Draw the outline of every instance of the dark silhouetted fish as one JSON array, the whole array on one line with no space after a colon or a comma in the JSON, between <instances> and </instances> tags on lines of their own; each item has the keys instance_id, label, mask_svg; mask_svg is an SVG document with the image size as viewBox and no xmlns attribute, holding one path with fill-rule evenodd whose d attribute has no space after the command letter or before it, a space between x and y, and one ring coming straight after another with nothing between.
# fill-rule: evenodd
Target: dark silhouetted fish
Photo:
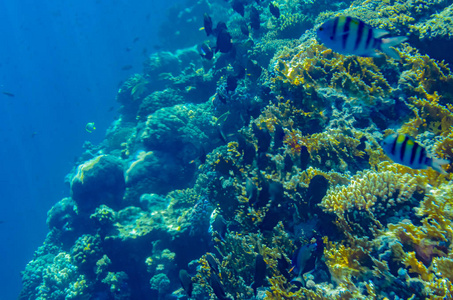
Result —
<instances>
[{"instance_id":1,"label":"dark silhouetted fish","mask_svg":"<svg viewBox=\"0 0 453 300\"><path fill-rule=\"evenodd\" d=\"M204 13L204 29L207 35L208 36L212 34L213 34L213 23L211 17L206 13Z\"/></svg>"},{"instance_id":2,"label":"dark silhouetted fish","mask_svg":"<svg viewBox=\"0 0 453 300\"><path fill-rule=\"evenodd\" d=\"M269 5L269 9L271 13L275 18L279 18L280 16L280 11L278 7L274 5L272 4L274 3L270 3Z\"/></svg>"},{"instance_id":3,"label":"dark silhouetted fish","mask_svg":"<svg viewBox=\"0 0 453 300\"><path fill-rule=\"evenodd\" d=\"M309 204L310 208L314 210L319 209L318 206L322 199L326 194L328 187L329 182L328 181L324 176L320 175L315 175L310 181L308 188L306 197L307 197Z\"/></svg>"},{"instance_id":4,"label":"dark silhouetted fish","mask_svg":"<svg viewBox=\"0 0 453 300\"><path fill-rule=\"evenodd\" d=\"M233 10L240 14L243 18L244 14L244 3L242 1L238 0L234 0L232 4L232 6Z\"/></svg>"},{"instance_id":5,"label":"dark silhouetted fish","mask_svg":"<svg viewBox=\"0 0 453 300\"><path fill-rule=\"evenodd\" d=\"M139 37L135 37L133 41L134 44L135 42L139 41L140 38Z\"/></svg>"},{"instance_id":6,"label":"dark silhouetted fish","mask_svg":"<svg viewBox=\"0 0 453 300\"><path fill-rule=\"evenodd\" d=\"M282 254L282 257L278 258L277 268L284 277L288 279L290 274L289 274L288 270L290 267L290 265L286 259Z\"/></svg>"},{"instance_id":7,"label":"dark silhouetted fish","mask_svg":"<svg viewBox=\"0 0 453 300\"><path fill-rule=\"evenodd\" d=\"M305 170L308 166L310 159L310 155L307 147L303 145L301 146L300 157L300 166L302 170Z\"/></svg>"},{"instance_id":8,"label":"dark silhouetted fish","mask_svg":"<svg viewBox=\"0 0 453 300\"><path fill-rule=\"evenodd\" d=\"M205 42L200 46L200 55L204 58L210 60L212 59L214 54L210 46Z\"/></svg>"},{"instance_id":9,"label":"dark silhouetted fish","mask_svg":"<svg viewBox=\"0 0 453 300\"><path fill-rule=\"evenodd\" d=\"M252 285L254 292L255 297L257 288L263 286L264 284L265 279L266 275L266 268L267 266L261 254L256 255L255 264L255 268L254 281Z\"/></svg>"},{"instance_id":10,"label":"dark silhouetted fish","mask_svg":"<svg viewBox=\"0 0 453 300\"><path fill-rule=\"evenodd\" d=\"M242 23L240 27L242 34L243 34L248 37L250 32L249 31L248 25L244 23Z\"/></svg>"},{"instance_id":11,"label":"dark silhouetted fish","mask_svg":"<svg viewBox=\"0 0 453 300\"><path fill-rule=\"evenodd\" d=\"M247 141L242 135L238 135L237 137L238 141L238 151L242 153L243 153L243 160L244 164L248 164L248 165L252 164L256 156L256 151L255 146L251 144L247 142Z\"/></svg>"},{"instance_id":12,"label":"dark silhouetted fish","mask_svg":"<svg viewBox=\"0 0 453 300\"><path fill-rule=\"evenodd\" d=\"M254 30L259 30L260 28L260 14L258 10L254 7L252 5L250 13L250 24L251 28L256 29Z\"/></svg>"},{"instance_id":13,"label":"dark silhouetted fish","mask_svg":"<svg viewBox=\"0 0 453 300\"><path fill-rule=\"evenodd\" d=\"M227 27L225 22L219 21L215 29L213 30L213 34L217 36L220 32L224 30L227 31Z\"/></svg>"},{"instance_id":14,"label":"dark silhouetted fish","mask_svg":"<svg viewBox=\"0 0 453 300\"><path fill-rule=\"evenodd\" d=\"M227 78L227 82L226 89L228 91L234 92L235 91L237 87L237 83L238 79L237 77L233 75L229 75Z\"/></svg>"},{"instance_id":15,"label":"dark silhouetted fish","mask_svg":"<svg viewBox=\"0 0 453 300\"><path fill-rule=\"evenodd\" d=\"M229 299L226 295L224 288L220 280L219 276L215 273L211 273L210 283L211 287L213 290L215 295L221 300L225 300Z\"/></svg>"},{"instance_id":16,"label":"dark silhouetted fish","mask_svg":"<svg viewBox=\"0 0 453 300\"><path fill-rule=\"evenodd\" d=\"M234 65L234 69L236 73L237 74L235 76L239 79L241 79L245 77L246 72L245 68L241 65L240 64L236 64Z\"/></svg>"},{"instance_id":17,"label":"dark silhouetted fish","mask_svg":"<svg viewBox=\"0 0 453 300\"><path fill-rule=\"evenodd\" d=\"M122 67L121 70L125 70L123 71L128 70L129 70L133 68L133 66L131 65L126 65Z\"/></svg>"},{"instance_id":18,"label":"dark silhouetted fish","mask_svg":"<svg viewBox=\"0 0 453 300\"><path fill-rule=\"evenodd\" d=\"M216 52L219 51L222 53L227 53L232 50L233 45L231 40L232 38L230 34L226 29L221 29L218 33L217 37L216 46Z\"/></svg>"},{"instance_id":19,"label":"dark silhouetted fish","mask_svg":"<svg viewBox=\"0 0 453 300\"><path fill-rule=\"evenodd\" d=\"M206 151L204 147L201 147L199 158L200 163L203 164L207 161L206 160L207 156Z\"/></svg>"},{"instance_id":20,"label":"dark silhouetted fish","mask_svg":"<svg viewBox=\"0 0 453 300\"><path fill-rule=\"evenodd\" d=\"M285 132L280 124L277 124L273 127L275 127L274 136L274 148L275 150L283 146L283 141L285 136Z\"/></svg>"},{"instance_id":21,"label":"dark silhouetted fish","mask_svg":"<svg viewBox=\"0 0 453 300\"><path fill-rule=\"evenodd\" d=\"M182 269L179 272L179 278L182 286L186 293L187 293L188 297L192 297L193 285L192 279L191 277L186 270Z\"/></svg>"},{"instance_id":22,"label":"dark silhouetted fish","mask_svg":"<svg viewBox=\"0 0 453 300\"><path fill-rule=\"evenodd\" d=\"M289 173L293 172L292 171L292 168L294 164L292 159L290 155L286 155L284 159L284 172Z\"/></svg>"},{"instance_id":23,"label":"dark silhouetted fish","mask_svg":"<svg viewBox=\"0 0 453 300\"><path fill-rule=\"evenodd\" d=\"M219 268L214 256L212 253L206 253L206 257L205 255L206 261L207 261L209 266L210 266L211 270L218 274L219 272Z\"/></svg>"}]
</instances>

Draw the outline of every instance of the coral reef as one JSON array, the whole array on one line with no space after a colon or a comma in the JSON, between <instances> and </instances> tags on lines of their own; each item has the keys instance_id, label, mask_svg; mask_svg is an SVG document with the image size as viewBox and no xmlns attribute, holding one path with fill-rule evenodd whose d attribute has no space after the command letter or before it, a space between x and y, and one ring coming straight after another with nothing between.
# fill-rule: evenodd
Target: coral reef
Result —
<instances>
[{"instance_id":1,"label":"coral reef","mask_svg":"<svg viewBox=\"0 0 453 300\"><path fill-rule=\"evenodd\" d=\"M451 45L451 4L444 0L391 1L359 0L336 3L324 0L304 1L277 1L271 3L280 9L280 15L271 12L267 1L261 3L188 1L185 9L173 8L161 31L176 29L162 40L168 48L154 53L146 60L143 74L134 74L122 84L117 96L121 115L110 127L103 142L98 145L84 144L85 151L70 174L71 196L58 201L49 211L47 221L50 233L22 274L24 286L20 299L169 299L188 297L204 299L451 299L453 286L452 225L453 204L452 165L444 167L448 174L441 174L429 168L418 170L394 163L385 154L379 143L391 133L408 134L424 147L428 156L453 160L453 76L449 65L453 60L450 53L439 53L438 49ZM355 17L377 28L389 31L392 36L409 34L409 41L396 47L400 60L384 56L362 57L340 55L317 41L315 35L318 24L340 13ZM199 31L205 11L215 20L213 27L222 19L231 39L231 51L213 51L212 59L201 57L199 43L214 47L216 37ZM252 14L261 21L249 27Z\"/></svg>"}]
</instances>

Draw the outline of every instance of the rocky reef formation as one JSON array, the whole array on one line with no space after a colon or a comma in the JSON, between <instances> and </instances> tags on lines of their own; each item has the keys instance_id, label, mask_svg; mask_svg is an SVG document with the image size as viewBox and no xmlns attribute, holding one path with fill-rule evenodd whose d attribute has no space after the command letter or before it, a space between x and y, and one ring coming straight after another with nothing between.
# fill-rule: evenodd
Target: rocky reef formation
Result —
<instances>
[{"instance_id":1,"label":"rocky reef formation","mask_svg":"<svg viewBox=\"0 0 453 300\"><path fill-rule=\"evenodd\" d=\"M453 75L449 63L453 62L451 54L437 49L451 45L451 3L443 0L405 1L348 1L339 3L315 1L273 1L272 5L279 8L278 18L269 8L270 2L242 3L246 16L240 16L240 6L223 2L189 1L183 13L170 12L171 21L162 27L162 31L173 32L187 20L187 27L180 28L183 39L168 35L166 40L174 46L201 43L188 29L201 27L205 11L216 21L224 20L232 37L234 50L215 54L212 60L202 58L199 47L155 53L145 63L144 72L130 77L119 90L117 99L121 105L121 115L107 132L105 141L97 146L89 145L70 174L71 195L55 204L48 214L49 235L23 273L22 299L170 299L187 297L187 293L198 299L453 299L453 192L451 165L446 166L447 176L431 169L417 170L391 162L378 143L386 136L396 132L411 135L431 153L441 158L453 160ZM315 37L315 28L326 19L341 13L355 17L395 35L409 35L409 41L396 48L401 60L395 60L384 56L372 58L341 55L323 46ZM293 256L298 268L290 271ZM260 25L249 21L259 15Z\"/></svg>"}]
</instances>

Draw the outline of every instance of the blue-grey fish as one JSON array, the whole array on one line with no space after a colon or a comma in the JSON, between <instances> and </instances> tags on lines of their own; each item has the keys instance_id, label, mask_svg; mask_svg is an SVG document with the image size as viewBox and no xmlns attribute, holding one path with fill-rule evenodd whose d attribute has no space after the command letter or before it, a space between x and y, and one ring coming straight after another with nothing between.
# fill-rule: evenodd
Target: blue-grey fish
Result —
<instances>
[{"instance_id":1,"label":"blue-grey fish","mask_svg":"<svg viewBox=\"0 0 453 300\"><path fill-rule=\"evenodd\" d=\"M305 284L303 278L304 270L306 266L307 263L312 256L314 251L316 251L317 247L317 243L311 243L303 246L298 250L295 252L292 261L293 269L292 267L291 271L295 272L297 276L291 281L297 281L303 284Z\"/></svg>"},{"instance_id":2,"label":"blue-grey fish","mask_svg":"<svg viewBox=\"0 0 453 300\"><path fill-rule=\"evenodd\" d=\"M266 271L267 265L262 255L258 254L256 257L255 262L255 270L254 281L252 285L254 292L255 297L257 294L257 288L263 286L265 281L266 275Z\"/></svg>"},{"instance_id":3,"label":"blue-grey fish","mask_svg":"<svg viewBox=\"0 0 453 300\"><path fill-rule=\"evenodd\" d=\"M395 46L407 40L407 37L402 36L382 38L390 32L380 29L374 28L362 21L348 16L338 16L327 21L318 28L317 33L318 37L324 45L341 54L347 55L349 54L367 57L375 57L380 55L374 50L379 50L391 57L395 59L401 59L395 50L390 48Z\"/></svg>"},{"instance_id":4,"label":"blue-grey fish","mask_svg":"<svg viewBox=\"0 0 453 300\"><path fill-rule=\"evenodd\" d=\"M416 142L415 142L413 138L404 134L393 134L388 136L382 141L381 145L386 155L396 163L404 165L414 169L426 169L430 167L443 174L448 174L441 166L450 163L450 161L445 159L430 157L425 148Z\"/></svg>"},{"instance_id":5,"label":"blue-grey fish","mask_svg":"<svg viewBox=\"0 0 453 300\"><path fill-rule=\"evenodd\" d=\"M186 270L182 269L179 272L179 276L180 282L182 286L186 293L187 293L188 297L192 297L193 285L192 278L188 273Z\"/></svg>"}]
</instances>

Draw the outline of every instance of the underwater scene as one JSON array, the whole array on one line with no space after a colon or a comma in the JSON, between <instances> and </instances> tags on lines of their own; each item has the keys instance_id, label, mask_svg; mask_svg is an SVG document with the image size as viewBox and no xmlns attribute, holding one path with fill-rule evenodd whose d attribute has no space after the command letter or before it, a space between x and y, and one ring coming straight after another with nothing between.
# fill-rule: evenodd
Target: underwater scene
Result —
<instances>
[{"instance_id":1,"label":"underwater scene","mask_svg":"<svg viewBox=\"0 0 453 300\"><path fill-rule=\"evenodd\" d=\"M143 69L125 78L118 90L119 118L113 119L101 143L86 142L65 179L71 188L47 213L48 235L21 273L23 286L18 299L201 299L275 299L453 299L453 73L453 3L445 0L344 0L187 0L169 8L159 30L159 45L143 58ZM87 133L96 132L96 122L88 122L84 128Z\"/></svg>"}]
</instances>

